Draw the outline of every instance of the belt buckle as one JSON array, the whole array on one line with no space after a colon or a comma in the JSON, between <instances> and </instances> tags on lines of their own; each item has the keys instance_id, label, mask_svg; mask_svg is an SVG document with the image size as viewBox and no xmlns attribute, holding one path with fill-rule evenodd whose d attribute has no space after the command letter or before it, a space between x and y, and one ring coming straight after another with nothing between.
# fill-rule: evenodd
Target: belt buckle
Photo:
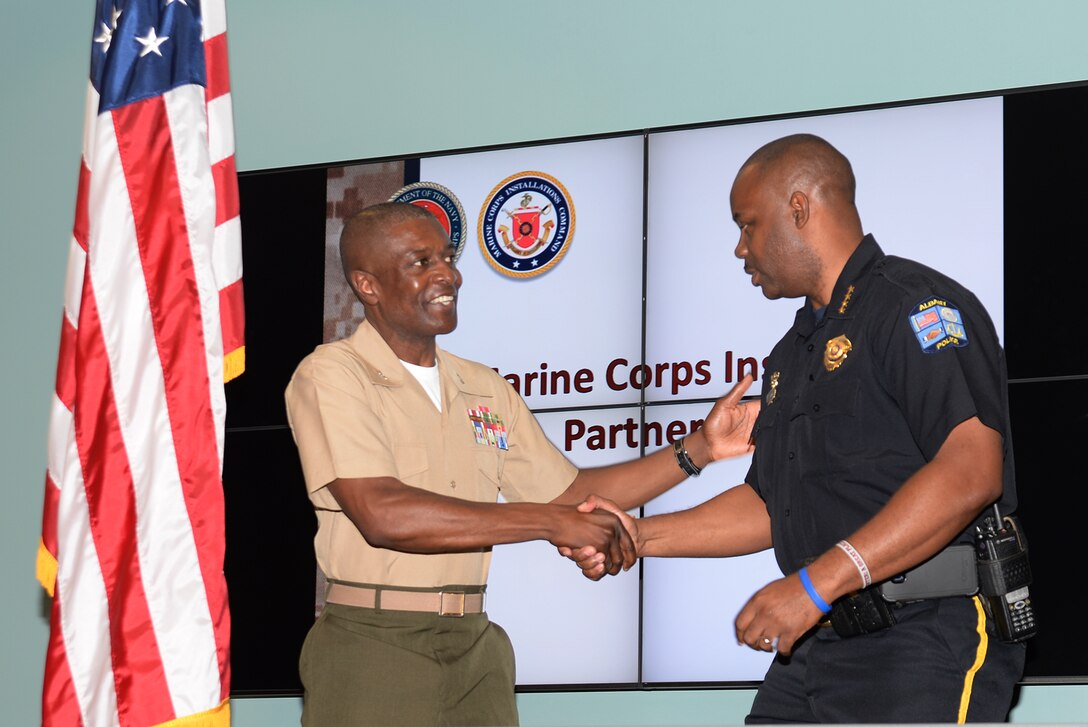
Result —
<instances>
[{"instance_id":1,"label":"belt buckle","mask_svg":"<svg viewBox=\"0 0 1088 727\"><path fill-rule=\"evenodd\" d=\"M444 592L439 592L439 606L438 615L441 616L461 618L465 615L465 604L466 594L463 592ZM447 608L446 601L447 595L455 599L453 608Z\"/></svg>"}]
</instances>

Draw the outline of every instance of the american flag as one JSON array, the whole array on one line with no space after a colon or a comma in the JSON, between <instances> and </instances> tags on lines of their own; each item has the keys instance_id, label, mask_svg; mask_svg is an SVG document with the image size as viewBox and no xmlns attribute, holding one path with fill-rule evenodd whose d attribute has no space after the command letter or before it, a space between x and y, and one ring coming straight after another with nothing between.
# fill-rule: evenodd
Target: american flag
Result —
<instances>
[{"instance_id":1,"label":"american flag","mask_svg":"<svg viewBox=\"0 0 1088 727\"><path fill-rule=\"evenodd\" d=\"M222 470L226 405L223 384L244 370L240 232L223 0L99 0L95 13L84 136L73 233L70 248L55 395L52 406L38 578L53 598L43 691L43 725L157 725L185 718L185 725L229 725L229 612L223 566L225 539Z\"/></svg>"}]
</instances>

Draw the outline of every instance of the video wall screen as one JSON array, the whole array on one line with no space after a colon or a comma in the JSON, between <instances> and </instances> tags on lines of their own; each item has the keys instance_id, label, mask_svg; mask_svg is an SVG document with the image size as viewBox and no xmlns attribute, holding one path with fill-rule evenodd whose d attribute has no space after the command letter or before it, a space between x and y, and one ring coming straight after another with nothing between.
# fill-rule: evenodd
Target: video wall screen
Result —
<instances>
[{"instance_id":1,"label":"video wall screen","mask_svg":"<svg viewBox=\"0 0 1088 727\"><path fill-rule=\"evenodd\" d=\"M273 437L282 451L285 420L278 412L247 418L245 411L271 412L267 397L279 397L293 367L315 344L349 335L363 315L342 275L336 244L345 219L366 205L398 198L433 210L460 246L458 264L463 276L457 330L438 341L442 348L493 367L521 393L556 446L578 467L602 466L655 451L698 427L713 402L748 372L757 377L749 396L760 392L763 359L791 322L800 300L765 300L733 253L739 235L728 205L733 176L750 153L771 139L797 132L818 133L844 152L854 165L862 224L888 253L917 259L956 277L982 299L1002 336L1006 322L1004 97L990 97L621 135L602 138L241 175L248 320L290 309L294 322L269 331L268 363L257 356L263 335L248 340L250 374L256 369L263 386L236 390L228 404L228 512L228 576L236 625L257 598L258 577L241 576L265 568L256 546L267 536L231 512L231 493L247 488L244 462L231 460L231 437L247 439L236 451L254 452L253 437ZM628 572L593 584L543 541L494 548L486 609L514 641L519 689L602 688L749 683L761 680L771 657L736 645L731 621L753 591L781 575L770 552L732 559L647 559ZM297 690L297 648L322 599L318 573L307 584L282 619L295 625L281 661L250 657L251 643L235 641L235 689L240 693L282 693ZM717 463L632 514L649 515L691 507L743 481L749 458ZM288 447L276 486L283 491L296 543L312 537L301 475ZM251 273L250 258L283 250L300 281L272 284ZM305 212L282 206L270 218L256 211L283 188L306 200ZM315 574L311 550L290 557L292 571Z\"/></svg>"}]
</instances>

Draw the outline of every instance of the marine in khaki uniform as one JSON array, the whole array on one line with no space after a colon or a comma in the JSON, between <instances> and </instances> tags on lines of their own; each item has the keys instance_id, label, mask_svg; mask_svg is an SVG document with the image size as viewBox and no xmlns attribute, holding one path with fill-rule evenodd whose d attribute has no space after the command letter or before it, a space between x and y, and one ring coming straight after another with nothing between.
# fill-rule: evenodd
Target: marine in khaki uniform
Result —
<instances>
[{"instance_id":1,"label":"marine in khaki uniform","mask_svg":"<svg viewBox=\"0 0 1088 727\"><path fill-rule=\"evenodd\" d=\"M583 505L590 493L599 493L628 508L644 503L714 459L746 453L758 405L739 404L751 380L745 380L713 407L702 428L669 449L623 464L579 471L552 445L514 388L489 368L438 349L435 336L454 330L460 274L454 265L454 247L431 213L407 204L383 204L368 208L349 220L340 239L345 275L365 308L365 320L350 338L319 347L300 364L286 391L288 415L319 524L314 546L319 566L330 582L326 607L308 635L299 663L305 691L303 722L307 727L365 725L516 725L518 720L514 695L514 658L508 637L483 611L483 596L492 545L542 539L612 575L636 561L632 540L617 515Z\"/></svg>"}]
</instances>

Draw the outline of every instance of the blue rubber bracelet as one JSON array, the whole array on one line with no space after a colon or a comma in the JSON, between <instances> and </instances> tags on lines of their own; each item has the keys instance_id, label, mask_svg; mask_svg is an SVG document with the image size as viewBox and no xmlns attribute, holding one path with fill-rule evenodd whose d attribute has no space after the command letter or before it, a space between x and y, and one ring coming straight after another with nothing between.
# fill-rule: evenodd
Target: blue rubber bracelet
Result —
<instances>
[{"instance_id":1,"label":"blue rubber bracelet","mask_svg":"<svg viewBox=\"0 0 1088 727\"><path fill-rule=\"evenodd\" d=\"M808 595L817 607L824 613L828 613L833 609L820 596L815 589L807 572L807 567L802 567L798 572L800 579L805 590Z\"/></svg>"}]
</instances>

